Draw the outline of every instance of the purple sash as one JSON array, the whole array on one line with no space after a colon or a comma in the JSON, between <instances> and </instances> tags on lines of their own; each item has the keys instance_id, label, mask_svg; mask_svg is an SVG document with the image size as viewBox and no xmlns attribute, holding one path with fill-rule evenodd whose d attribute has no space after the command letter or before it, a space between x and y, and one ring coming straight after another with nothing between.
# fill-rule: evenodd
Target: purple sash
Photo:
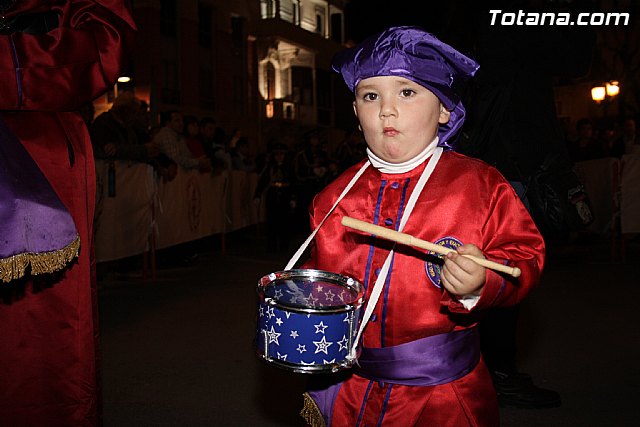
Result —
<instances>
[{"instance_id":1,"label":"purple sash","mask_svg":"<svg viewBox=\"0 0 640 427\"><path fill-rule=\"evenodd\" d=\"M430 386L448 383L462 377L470 372L477 364L480 358L479 340L475 329L467 329L449 333L432 336L395 346L380 348L363 348L355 370L361 376L378 381L395 384L418 386Z\"/></svg>"},{"instance_id":2,"label":"purple sash","mask_svg":"<svg viewBox=\"0 0 640 427\"><path fill-rule=\"evenodd\" d=\"M432 386L448 383L458 379L472 371L480 360L479 336L474 328L432 336L395 346L380 348L362 348L358 362L354 369L358 375L372 380L395 384L415 386ZM327 426L331 424L332 412L335 400L342 384L340 382L321 390L311 390L307 392L316 404Z\"/></svg>"}]
</instances>

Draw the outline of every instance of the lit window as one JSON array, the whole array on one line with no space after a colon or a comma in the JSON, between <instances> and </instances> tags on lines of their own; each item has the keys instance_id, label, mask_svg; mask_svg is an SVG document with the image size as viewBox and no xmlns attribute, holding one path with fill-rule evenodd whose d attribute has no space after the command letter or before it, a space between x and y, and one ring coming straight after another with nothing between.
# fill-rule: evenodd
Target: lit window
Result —
<instances>
[{"instance_id":1,"label":"lit window","mask_svg":"<svg viewBox=\"0 0 640 427\"><path fill-rule=\"evenodd\" d=\"M260 4L261 12L261 18L264 19L268 19L275 18L276 14L276 1L274 0L261 0Z\"/></svg>"}]
</instances>

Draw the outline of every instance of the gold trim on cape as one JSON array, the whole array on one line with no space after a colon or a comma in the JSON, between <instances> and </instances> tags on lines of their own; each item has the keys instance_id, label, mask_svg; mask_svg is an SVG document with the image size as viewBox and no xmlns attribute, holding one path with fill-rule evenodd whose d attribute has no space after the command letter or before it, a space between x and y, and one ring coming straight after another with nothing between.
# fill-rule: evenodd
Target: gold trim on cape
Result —
<instances>
[{"instance_id":1,"label":"gold trim on cape","mask_svg":"<svg viewBox=\"0 0 640 427\"><path fill-rule=\"evenodd\" d=\"M315 401L311 398L309 394L305 392L303 395L304 403L300 415L307 423L311 427L326 427L325 422L320 410Z\"/></svg>"},{"instance_id":2,"label":"gold trim on cape","mask_svg":"<svg viewBox=\"0 0 640 427\"><path fill-rule=\"evenodd\" d=\"M64 247L55 251L36 253L22 253L6 258L0 260L0 281L7 282L24 277L27 269L30 265L30 274L35 275L51 273L62 269L69 263L78 256L80 245L80 238L78 234L71 243Z\"/></svg>"}]
</instances>

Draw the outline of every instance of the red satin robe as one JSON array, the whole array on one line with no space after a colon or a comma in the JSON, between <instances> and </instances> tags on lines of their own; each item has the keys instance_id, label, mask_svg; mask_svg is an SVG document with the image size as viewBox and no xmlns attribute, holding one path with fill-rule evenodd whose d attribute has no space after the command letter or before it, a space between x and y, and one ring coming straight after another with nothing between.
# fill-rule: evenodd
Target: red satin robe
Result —
<instances>
[{"instance_id":1,"label":"red satin robe","mask_svg":"<svg viewBox=\"0 0 640 427\"><path fill-rule=\"evenodd\" d=\"M482 311L490 307L512 305L520 301L539 280L544 260L544 242L532 220L510 185L495 169L480 161L449 151L444 153L422 192L403 231L418 238L452 247L469 243L477 245L488 259L518 267L523 271L520 279L506 278L490 270L486 274L486 283L476 307L469 311L440 287L438 262L419 249L397 245L389 277L372 317L363 334L363 346L376 348L397 345L430 336L473 327ZM488 372L482 360L471 373L445 385L423 387L383 384L353 374L342 386L334 404L331 426L479 426L494 427L498 425L498 410L494 390ZM368 296L393 243L343 227L340 222L344 215L396 230L406 203L424 168L424 164L411 171L397 175L383 174L370 166L326 221L316 236L311 259L304 267L327 270L355 278L366 286ZM316 197L311 207L312 228L318 225L362 163L344 173Z\"/></svg>"},{"instance_id":2,"label":"red satin robe","mask_svg":"<svg viewBox=\"0 0 640 427\"><path fill-rule=\"evenodd\" d=\"M95 201L95 176L93 156L88 132L79 115L71 111L94 99L114 84L135 28L129 9L122 0L20 0L4 15L8 16L53 10L59 13L59 26L47 33L0 35L0 114L36 162L74 219L81 241L79 258L57 280L15 281L0 286L0 426L92 426L98 424L97 320L95 282L92 275L92 226Z\"/></svg>"}]
</instances>

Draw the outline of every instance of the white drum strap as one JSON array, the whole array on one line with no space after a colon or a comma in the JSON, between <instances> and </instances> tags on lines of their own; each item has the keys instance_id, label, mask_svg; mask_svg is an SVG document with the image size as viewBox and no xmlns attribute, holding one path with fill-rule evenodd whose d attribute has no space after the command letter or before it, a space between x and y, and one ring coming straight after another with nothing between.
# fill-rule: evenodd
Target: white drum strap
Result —
<instances>
[{"instance_id":1,"label":"white drum strap","mask_svg":"<svg viewBox=\"0 0 640 427\"><path fill-rule=\"evenodd\" d=\"M319 229L344 197L357 181L364 172L370 165L370 161L367 161L354 176L344 189L334 204L322 220L292 257L284 268L285 271L292 269L317 233Z\"/></svg>"},{"instance_id":2,"label":"white drum strap","mask_svg":"<svg viewBox=\"0 0 640 427\"><path fill-rule=\"evenodd\" d=\"M389 272L391 261L395 252L393 248L388 255L382 267L371 293L369 300L367 301L365 311L356 337L352 344L348 358L352 360L356 358L356 349L361 336L376 306ZM402 231L409 218L411 213L414 208L418 198L437 164L443 151L442 147L438 147L434 152L429 161L410 196L405 210L401 218L398 231Z\"/></svg>"}]
</instances>

